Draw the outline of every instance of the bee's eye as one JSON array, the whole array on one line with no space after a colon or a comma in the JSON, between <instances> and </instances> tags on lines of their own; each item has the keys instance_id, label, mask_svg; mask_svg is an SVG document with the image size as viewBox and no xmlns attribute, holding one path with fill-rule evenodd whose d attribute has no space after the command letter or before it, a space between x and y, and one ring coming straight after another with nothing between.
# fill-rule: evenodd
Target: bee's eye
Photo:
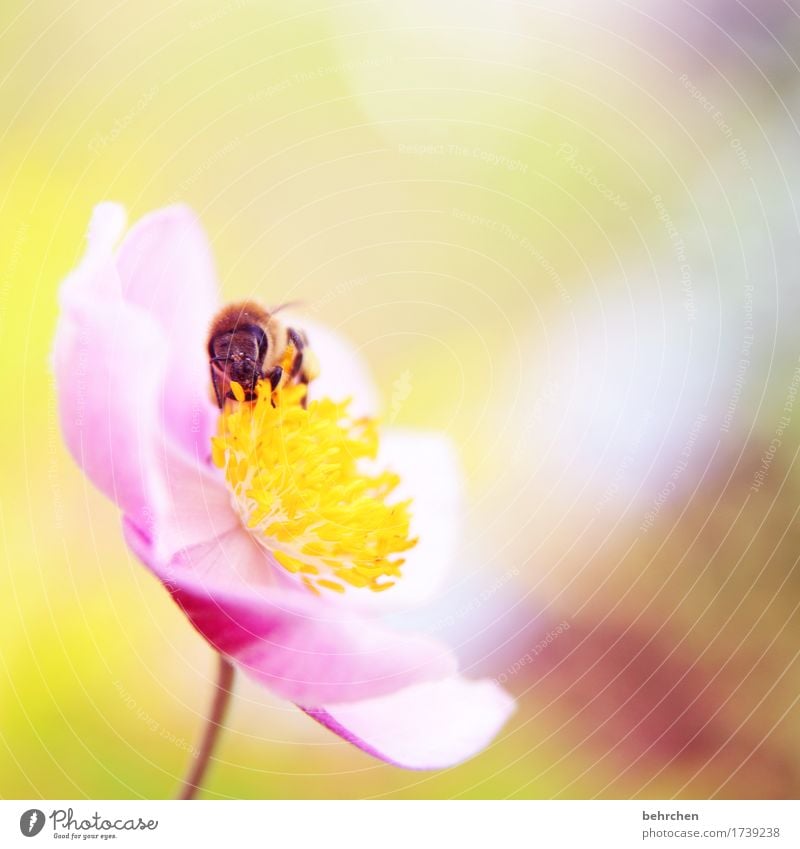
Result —
<instances>
[{"instance_id":1,"label":"bee's eye","mask_svg":"<svg viewBox=\"0 0 800 849\"><path fill-rule=\"evenodd\" d=\"M258 354L258 361L263 362L269 346L267 334L259 327L253 327Z\"/></svg>"},{"instance_id":2,"label":"bee's eye","mask_svg":"<svg viewBox=\"0 0 800 849\"><path fill-rule=\"evenodd\" d=\"M212 357L220 358L226 358L232 355L233 337L233 333L229 332L223 332L215 336L212 341L211 348Z\"/></svg>"}]
</instances>

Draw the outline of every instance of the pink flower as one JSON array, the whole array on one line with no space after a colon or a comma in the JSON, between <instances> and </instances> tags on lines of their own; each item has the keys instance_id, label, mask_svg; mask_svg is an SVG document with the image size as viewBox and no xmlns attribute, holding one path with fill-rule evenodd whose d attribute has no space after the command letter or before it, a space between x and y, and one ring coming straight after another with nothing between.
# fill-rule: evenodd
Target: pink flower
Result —
<instances>
[{"instance_id":1,"label":"pink flower","mask_svg":"<svg viewBox=\"0 0 800 849\"><path fill-rule=\"evenodd\" d=\"M393 764L414 769L444 768L476 754L493 739L514 708L511 698L492 681L460 678L454 657L446 647L427 637L389 630L380 619L388 608L411 607L427 597L441 578L455 540L459 490L455 459L446 441L436 435L388 430L382 442L380 462L400 475L402 496L413 493L412 528L420 543L409 551L397 585L380 594L350 586L343 592L312 592L283 567L268 544L247 527L228 482L211 460L211 446L220 413L210 399L206 334L217 305L217 287L208 245L195 216L185 207L170 207L144 217L114 250L126 222L123 208L106 202L95 209L84 259L63 283L54 355L62 430L70 451L94 484L122 509L124 539L139 558L161 580L199 633L237 668L364 751ZM364 414L374 410L374 392L354 352L332 332L303 319L298 325L307 330L323 370L312 386L311 397L354 398L355 413Z\"/></svg>"}]
</instances>

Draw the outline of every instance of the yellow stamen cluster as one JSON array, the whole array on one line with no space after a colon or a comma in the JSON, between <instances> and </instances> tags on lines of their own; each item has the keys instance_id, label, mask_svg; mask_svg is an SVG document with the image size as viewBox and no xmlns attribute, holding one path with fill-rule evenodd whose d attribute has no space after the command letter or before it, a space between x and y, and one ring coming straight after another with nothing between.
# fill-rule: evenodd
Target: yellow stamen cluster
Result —
<instances>
[{"instance_id":1,"label":"yellow stamen cluster","mask_svg":"<svg viewBox=\"0 0 800 849\"><path fill-rule=\"evenodd\" d=\"M399 555L417 543L409 538L410 502L386 503L400 479L388 471L369 474L363 467L365 462L376 459L378 444L377 423L370 419L352 419L348 413L348 402L335 403L327 398L304 405L305 385L286 385L273 392L268 383L260 383L253 403L241 403L245 395L235 382L231 387L240 403L227 405L221 416L218 434L212 441L213 463L223 469L237 508L247 528L286 570L297 575L309 589L344 592L345 584L382 591L394 585L404 561Z\"/></svg>"}]
</instances>

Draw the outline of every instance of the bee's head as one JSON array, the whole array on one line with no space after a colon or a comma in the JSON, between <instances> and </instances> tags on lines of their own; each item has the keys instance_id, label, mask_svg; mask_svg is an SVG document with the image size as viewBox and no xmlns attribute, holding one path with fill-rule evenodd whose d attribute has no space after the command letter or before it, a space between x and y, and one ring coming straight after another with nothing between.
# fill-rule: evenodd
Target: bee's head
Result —
<instances>
[{"instance_id":1,"label":"bee's head","mask_svg":"<svg viewBox=\"0 0 800 849\"><path fill-rule=\"evenodd\" d=\"M214 334L209 342L209 352L211 364L224 373L228 381L236 381L247 390L254 390L259 379L263 377L262 370L268 347L268 341L266 333L259 326L247 324Z\"/></svg>"}]
</instances>

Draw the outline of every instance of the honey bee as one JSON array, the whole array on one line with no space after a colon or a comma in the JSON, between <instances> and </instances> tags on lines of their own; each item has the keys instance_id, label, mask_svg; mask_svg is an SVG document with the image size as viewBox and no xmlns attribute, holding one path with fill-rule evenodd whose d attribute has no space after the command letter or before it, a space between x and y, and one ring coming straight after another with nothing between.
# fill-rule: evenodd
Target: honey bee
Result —
<instances>
[{"instance_id":1,"label":"honey bee","mask_svg":"<svg viewBox=\"0 0 800 849\"><path fill-rule=\"evenodd\" d=\"M211 380L218 407L223 408L226 399L234 399L230 382L235 381L243 388L246 402L255 400L259 380L268 380L273 390L283 382L308 383L318 375L318 362L308 346L308 339L305 333L283 324L276 316L281 306L271 312L253 300L226 305L213 319L209 333L208 346Z\"/></svg>"}]
</instances>

